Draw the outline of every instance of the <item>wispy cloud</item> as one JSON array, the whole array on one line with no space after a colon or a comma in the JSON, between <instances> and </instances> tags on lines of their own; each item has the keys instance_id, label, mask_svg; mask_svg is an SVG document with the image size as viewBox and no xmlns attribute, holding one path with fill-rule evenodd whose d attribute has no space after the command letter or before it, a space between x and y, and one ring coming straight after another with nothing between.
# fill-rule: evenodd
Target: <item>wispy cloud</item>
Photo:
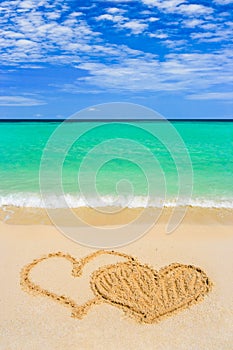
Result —
<instances>
[{"instance_id":1,"label":"wispy cloud","mask_svg":"<svg viewBox=\"0 0 233 350\"><path fill-rule=\"evenodd\" d=\"M177 8L178 5L185 2L184 0L141 0L143 4L144 4L150 7L156 7L162 10L173 11Z\"/></svg>"},{"instance_id":2,"label":"wispy cloud","mask_svg":"<svg viewBox=\"0 0 233 350\"><path fill-rule=\"evenodd\" d=\"M144 30L148 28L148 26L147 24L142 22L143 21L134 20L130 20L132 21L129 21L121 25L122 28L130 29L131 30L133 34L138 34L144 32Z\"/></svg>"},{"instance_id":3,"label":"wispy cloud","mask_svg":"<svg viewBox=\"0 0 233 350\"><path fill-rule=\"evenodd\" d=\"M200 31L198 32L191 33L191 37L192 39L196 39L200 42L222 42L220 43L226 42L230 43L232 41L232 37L233 23L225 21L224 23L200 23L199 26Z\"/></svg>"},{"instance_id":4,"label":"wispy cloud","mask_svg":"<svg viewBox=\"0 0 233 350\"><path fill-rule=\"evenodd\" d=\"M226 52L217 52L209 54L200 54L196 53L192 54L168 54L162 63L158 57L151 55L135 58L124 58L120 63L109 65L101 63L82 63L76 67L87 72L85 76L78 79L75 83L68 86L69 91L78 91L80 86L85 85L87 90L96 91L96 86L102 91L106 89L114 91L123 91L136 92L149 91L153 92L158 91L182 91L190 94L199 91L223 84L233 84L233 77L231 73L233 69L232 52L224 51ZM221 66L225 65L225 71L223 72Z\"/></svg>"},{"instance_id":5,"label":"wispy cloud","mask_svg":"<svg viewBox=\"0 0 233 350\"><path fill-rule=\"evenodd\" d=\"M135 34L139 34L143 32L148 28L148 24L144 21L137 19L130 20L129 18L118 14L114 11L114 15L112 14L106 13L96 17L96 21L109 21L114 23L114 26L120 30L124 30L122 29L128 30L132 33ZM118 13L121 11L116 12Z\"/></svg>"},{"instance_id":6,"label":"wispy cloud","mask_svg":"<svg viewBox=\"0 0 233 350\"><path fill-rule=\"evenodd\" d=\"M187 96L188 99L197 100L229 100L233 101L233 92L208 92L206 93L196 94L192 94Z\"/></svg>"},{"instance_id":7,"label":"wispy cloud","mask_svg":"<svg viewBox=\"0 0 233 350\"><path fill-rule=\"evenodd\" d=\"M170 13L178 13L184 15L189 15L196 16L209 14L213 12L213 9L210 7L198 4L190 4L186 2L188 1L182 0L141 0L143 4L147 5L150 7L157 7L159 10Z\"/></svg>"},{"instance_id":8,"label":"wispy cloud","mask_svg":"<svg viewBox=\"0 0 233 350\"><path fill-rule=\"evenodd\" d=\"M183 19L182 25L185 27L190 28L194 28L202 24L203 22L204 24L204 21L200 19L185 19L184 21Z\"/></svg>"},{"instance_id":9,"label":"wispy cloud","mask_svg":"<svg viewBox=\"0 0 233 350\"><path fill-rule=\"evenodd\" d=\"M2 51L1 60L4 64L16 62L48 62L54 59L49 56L59 50L60 62L66 54L61 51L68 52L67 48L69 44L80 44L79 48L76 50L71 46L70 52L75 60L75 55L78 57L81 51L82 43L85 51L85 45L99 37L100 33L94 31L82 17L82 12L69 12L61 0L50 1L48 0L40 1L39 4L35 1L8 1L2 2L3 11L3 15L0 20L1 28L0 50ZM44 6L44 10L40 10L40 6ZM64 16L63 20L60 20L61 14ZM21 9L28 10L22 12ZM68 57L65 57L64 63Z\"/></svg>"},{"instance_id":10,"label":"wispy cloud","mask_svg":"<svg viewBox=\"0 0 233 350\"><path fill-rule=\"evenodd\" d=\"M176 10L180 13L186 15L190 15L194 17L201 15L207 15L213 13L214 11L211 7L203 6L205 5L193 4L181 4Z\"/></svg>"},{"instance_id":11,"label":"wispy cloud","mask_svg":"<svg viewBox=\"0 0 233 350\"><path fill-rule=\"evenodd\" d=\"M46 103L46 102L41 100L27 97L19 96L0 96L0 106L34 106L45 105Z\"/></svg>"},{"instance_id":12,"label":"wispy cloud","mask_svg":"<svg viewBox=\"0 0 233 350\"><path fill-rule=\"evenodd\" d=\"M121 52L121 44L117 50L115 43L104 41L103 31L110 27L127 35L143 35L156 41L161 41L169 49L175 49L187 43L187 39L202 42L219 42L223 40L232 40L229 35L233 27L225 28L226 19L212 16L214 9L210 6L190 3L185 0L141 0L138 5L144 6L144 10L133 12L128 7L132 1L111 1L112 7L107 4L100 9L97 17L95 11L88 13L88 19L92 18L91 25L87 18L86 13L79 10L72 11L68 2L60 0L42 0L38 3L34 0L6 0L1 3L2 8L0 49L2 53L0 60L3 64L10 64L48 62L52 64L59 63L65 64L81 62L104 56L109 60L109 55L113 55L112 60ZM180 22L170 21L164 22L161 16L163 12L180 17ZM182 28L187 28L194 31L178 33L178 25ZM102 27L95 28L95 24L103 23ZM217 33L209 34L215 29ZM117 2L117 8L112 4ZM225 0L216 0L218 3Z\"/></svg>"},{"instance_id":13,"label":"wispy cloud","mask_svg":"<svg viewBox=\"0 0 233 350\"><path fill-rule=\"evenodd\" d=\"M105 90L134 92L153 91L181 91L193 100L197 96L213 96L202 94L207 89L214 89L222 84L229 90L233 83L233 56L232 52L233 42L232 34L233 28L231 7L232 0L214 0L213 2L180 0L140 0L136 2L131 0L87 1L86 6L80 7L74 2L63 0L6 0L1 2L0 35L1 64L14 68L37 69L45 65L60 66L70 65L80 73L80 77L73 82L69 80L62 85L52 83L49 86L63 91L77 93L81 92L98 93ZM1 96L0 105L28 105L45 104L42 100L25 96L11 96L12 90L8 96ZM134 37L130 42L129 36Z\"/></svg>"},{"instance_id":14,"label":"wispy cloud","mask_svg":"<svg viewBox=\"0 0 233 350\"><path fill-rule=\"evenodd\" d=\"M233 0L214 0L215 3L221 5L225 5L232 4L233 2Z\"/></svg>"},{"instance_id":15,"label":"wispy cloud","mask_svg":"<svg viewBox=\"0 0 233 350\"><path fill-rule=\"evenodd\" d=\"M117 14L121 13L120 14L127 12L126 10L121 8L111 7L112 8L108 8L107 7L106 12L113 14L119 13Z\"/></svg>"}]
</instances>

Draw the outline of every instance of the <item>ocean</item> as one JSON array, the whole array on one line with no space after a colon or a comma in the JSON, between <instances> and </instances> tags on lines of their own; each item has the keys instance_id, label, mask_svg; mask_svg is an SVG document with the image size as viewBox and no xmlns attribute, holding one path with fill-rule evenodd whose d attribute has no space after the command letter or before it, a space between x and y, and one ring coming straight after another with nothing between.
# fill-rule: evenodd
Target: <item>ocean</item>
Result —
<instances>
[{"instance_id":1,"label":"ocean","mask_svg":"<svg viewBox=\"0 0 233 350\"><path fill-rule=\"evenodd\" d=\"M99 207L108 206L132 207L190 205L200 207L233 208L233 122L215 121L175 121L168 123L161 121L103 122L41 122L10 122L0 122L0 206L39 207L61 208L66 203L73 208L85 206ZM179 135L171 138L167 127ZM161 140L158 134L168 136Z\"/></svg>"}]
</instances>

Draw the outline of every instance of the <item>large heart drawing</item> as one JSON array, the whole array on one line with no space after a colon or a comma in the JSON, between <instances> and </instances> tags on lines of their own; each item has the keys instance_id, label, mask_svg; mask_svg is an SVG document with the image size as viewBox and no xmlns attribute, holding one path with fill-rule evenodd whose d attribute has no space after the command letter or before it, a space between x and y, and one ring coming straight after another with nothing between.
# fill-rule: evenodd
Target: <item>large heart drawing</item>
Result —
<instances>
[{"instance_id":1,"label":"large heart drawing","mask_svg":"<svg viewBox=\"0 0 233 350\"><path fill-rule=\"evenodd\" d=\"M81 318L85 315L90 307L101 302L105 302L115 306L121 309L128 315L132 317L137 321L143 323L153 323L180 310L184 309L201 300L211 290L212 284L204 271L192 265L187 265L175 263L156 271L148 265L142 264L135 258L129 255L112 251L97 251L79 260L70 255L59 252L46 255L25 266L21 272L21 285L24 290L39 295L46 296L70 308L72 312L72 317ZM102 254L107 254L116 255L127 259L128 261L104 266L93 272L90 279L90 285L94 295L93 299L89 300L84 305L78 305L75 301L64 295L59 295L42 288L30 280L30 273L33 268L42 261L50 258L57 257L65 258L72 263L72 276L77 277L81 275L83 267L91 260Z\"/></svg>"}]
</instances>

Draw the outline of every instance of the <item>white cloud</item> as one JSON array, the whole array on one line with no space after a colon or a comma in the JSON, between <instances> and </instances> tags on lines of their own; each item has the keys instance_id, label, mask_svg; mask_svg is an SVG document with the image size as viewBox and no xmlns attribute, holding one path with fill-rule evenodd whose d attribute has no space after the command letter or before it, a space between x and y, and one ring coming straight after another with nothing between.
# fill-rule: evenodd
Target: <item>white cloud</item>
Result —
<instances>
[{"instance_id":1,"label":"white cloud","mask_svg":"<svg viewBox=\"0 0 233 350\"><path fill-rule=\"evenodd\" d=\"M74 61L78 60L81 52L87 52L87 48L89 44L100 43L100 33L93 31L82 16L82 12L72 12L62 17L62 21L57 22L56 19L61 17L61 13L68 11L61 0L54 0L53 3L49 0L41 1L39 4L35 1L8 1L2 3L7 10L0 19L1 30L0 31L0 47L1 55L0 62L4 64L16 64L19 62L29 63L33 64L38 61L55 63L56 62L65 63L69 60L72 61L72 55ZM31 10L17 15L17 10L20 5ZM38 10L39 5L46 6L44 11ZM59 50L66 52L66 54L62 53L55 55L54 52ZM75 44L78 43L77 47L75 52ZM67 53L70 54L69 58Z\"/></svg>"},{"instance_id":2,"label":"white cloud","mask_svg":"<svg viewBox=\"0 0 233 350\"><path fill-rule=\"evenodd\" d=\"M197 19L187 19L189 20L184 20L182 23L185 27L190 28L196 28L194 27L198 26L203 23L203 20Z\"/></svg>"},{"instance_id":3,"label":"white cloud","mask_svg":"<svg viewBox=\"0 0 233 350\"><path fill-rule=\"evenodd\" d=\"M176 40L166 39L165 41L164 39L162 43L167 47L173 50L173 51L177 51L184 50L182 49L188 45L187 40L182 39Z\"/></svg>"},{"instance_id":4,"label":"white cloud","mask_svg":"<svg viewBox=\"0 0 233 350\"><path fill-rule=\"evenodd\" d=\"M87 92L98 93L103 90L152 91L187 91L191 94L195 90L204 90L219 84L231 84L233 80L232 74L233 68L231 47L227 50L228 43L232 42L232 23L222 15L217 16L211 15L214 9L197 3L192 5L185 0L142 0L144 11L132 12L119 8L122 1L112 1L107 4L107 9L103 6L98 8L98 17L92 17L100 23L88 22L84 12L69 12L64 0L40 0L38 4L35 0L6 0L1 3L2 10L0 40L0 47L2 54L0 60L2 64L39 68L43 62L48 62L54 65L62 64L74 66L83 70L86 75L73 84L69 83L63 86L63 91L76 92ZM117 31L122 30L128 35L137 35L142 34L154 38L155 44L159 40L171 54L167 54L161 59L155 55L132 49L124 45L114 45L114 35L112 42L106 42L103 33L95 31L95 24L100 28L103 21L105 28L110 26ZM224 47L209 54L201 53L195 46L192 53L192 44L198 42L218 42L220 46L224 41ZM12 100L13 96L4 96L10 98L6 103L39 103L44 102L32 97L30 101L20 100ZM161 16L158 12L165 12L169 22L169 29ZM175 19L170 20L169 14L176 14ZM29 95L13 97L27 99ZM42 12L39 7L42 3L45 7ZM182 27L190 29L182 31ZM24 11L17 14L17 10Z\"/></svg>"},{"instance_id":5,"label":"white cloud","mask_svg":"<svg viewBox=\"0 0 233 350\"><path fill-rule=\"evenodd\" d=\"M129 21L121 25L121 28L125 28L130 29L133 34L138 34L144 32L145 28L146 30L148 26L146 23L142 23L141 21L133 20L131 21Z\"/></svg>"},{"instance_id":6,"label":"white cloud","mask_svg":"<svg viewBox=\"0 0 233 350\"><path fill-rule=\"evenodd\" d=\"M20 2L19 3L19 7L21 8L32 9L34 6L33 2L28 0L27 1L25 0Z\"/></svg>"},{"instance_id":7,"label":"white cloud","mask_svg":"<svg viewBox=\"0 0 233 350\"><path fill-rule=\"evenodd\" d=\"M48 19L52 20L56 20L60 18L61 14L58 12L52 12L50 13L49 13L46 15Z\"/></svg>"},{"instance_id":8,"label":"white cloud","mask_svg":"<svg viewBox=\"0 0 233 350\"><path fill-rule=\"evenodd\" d=\"M114 7L112 8L108 8L106 11L111 14L121 13L121 14L126 12L126 10L119 8Z\"/></svg>"},{"instance_id":9,"label":"white cloud","mask_svg":"<svg viewBox=\"0 0 233 350\"><path fill-rule=\"evenodd\" d=\"M185 2L185 0L141 0L143 4L147 5L150 7L156 7L162 10L166 10L171 11L175 9L178 5Z\"/></svg>"},{"instance_id":10,"label":"white cloud","mask_svg":"<svg viewBox=\"0 0 233 350\"><path fill-rule=\"evenodd\" d=\"M130 30L131 33L136 35L142 33L148 28L148 24L144 22L141 20L137 20L135 19L131 20L128 18L121 15L114 15L107 13L108 14L103 14L95 18L97 21L101 21L105 20L113 22L116 28L120 29L118 30L126 29Z\"/></svg>"},{"instance_id":11,"label":"white cloud","mask_svg":"<svg viewBox=\"0 0 233 350\"><path fill-rule=\"evenodd\" d=\"M201 32L197 33L194 33L190 36L193 36L191 37L195 39L199 38L197 39L201 38L202 39L212 37L214 36L214 33L212 32Z\"/></svg>"},{"instance_id":12,"label":"white cloud","mask_svg":"<svg viewBox=\"0 0 233 350\"><path fill-rule=\"evenodd\" d=\"M206 93L196 94L192 94L187 96L188 99L197 100L232 100L233 102L233 92L208 92Z\"/></svg>"},{"instance_id":13,"label":"white cloud","mask_svg":"<svg viewBox=\"0 0 233 350\"><path fill-rule=\"evenodd\" d=\"M102 15L101 15L97 17L96 18L97 21L106 20L111 21L117 23L119 23L127 19L120 15L104 14Z\"/></svg>"},{"instance_id":14,"label":"white cloud","mask_svg":"<svg viewBox=\"0 0 233 350\"><path fill-rule=\"evenodd\" d=\"M135 2L135 0L97 0L97 2L98 2L102 3L100 2L106 3L104 2L119 3L119 4L124 3Z\"/></svg>"},{"instance_id":15,"label":"white cloud","mask_svg":"<svg viewBox=\"0 0 233 350\"><path fill-rule=\"evenodd\" d=\"M214 0L215 3L221 5L227 5L233 3L233 0Z\"/></svg>"},{"instance_id":16,"label":"white cloud","mask_svg":"<svg viewBox=\"0 0 233 350\"><path fill-rule=\"evenodd\" d=\"M202 24L201 27L201 29L210 30L218 29L217 28L217 24L213 23L205 23L207 24Z\"/></svg>"},{"instance_id":17,"label":"white cloud","mask_svg":"<svg viewBox=\"0 0 233 350\"><path fill-rule=\"evenodd\" d=\"M159 21L160 19L157 17L150 17L146 20L149 22L153 22L151 23Z\"/></svg>"},{"instance_id":18,"label":"white cloud","mask_svg":"<svg viewBox=\"0 0 233 350\"><path fill-rule=\"evenodd\" d=\"M27 68L34 69L42 69L45 67L38 65L27 64L23 64L19 66L21 67L19 68L24 69L29 69Z\"/></svg>"},{"instance_id":19,"label":"white cloud","mask_svg":"<svg viewBox=\"0 0 233 350\"><path fill-rule=\"evenodd\" d=\"M197 4L182 4L177 8L177 12L182 13L180 14L191 15L195 16L202 15L211 14L213 11L214 10L210 7L205 6Z\"/></svg>"},{"instance_id":20,"label":"white cloud","mask_svg":"<svg viewBox=\"0 0 233 350\"><path fill-rule=\"evenodd\" d=\"M165 39L169 36L165 33L159 32L155 33L151 33L147 34L150 36L148 37L162 39Z\"/></svg>"},{"instance_id":21,"label":"white cloud","mask_svg":"<svg viewBox=\"0 0 233 350\"><path fill-rule=\"evenodd\" d=\"M18 40L14 43L19 47L27 48L30 47L38 45L34 42L30 40L25 39L21 39L19 40Z\"/></svg>"},{"instance_id":22,"label":"white cloud","mask_svg":"<svg viewBox=\"0 0 233 350\"><path fill-rule=\"evenodd\" d=\"M94 107L90 107L89 109L88 107L88 111L94 111L92 112L100 111L98 108Z\"/></svg>"},{"instance_id":23,"label":"white cloud","mask_svg":"<svg viewBox=\"0 0 233 350\"><path fill-rule=\"evenodd\" d=\"M190 92L206 90L214 86L223 84L226 86L233 83L233 78L232 74L233 68L232 52L227 50L207 54L193 53L188 54L184 53L168 54L162 63L156 56L148 55L132 59L127 58L121 59L120 63L109 65L101 63L91 63L81 64L77 67L86 71L88 76L78 79L73 86L74 91L81 83L85 83L88 91L88 86L97 87L101 89L105 89L121 91L182 91ZM68 90L72 90L71 84ZM224 65L224 71L221 69Z\"/></svg>"},{"instance_id":24,"label":"white cloud","mask_svg":"<svg viewBox=\"0 0 233 350\"><path fill-rule=\"evenodd\" d=\"M232 35L233 23L229 22L224 22L226 23L218 23L212 24L214 23L201 24L198 28L202 31L191 33L191 38L199 41L200 42L228 42L232 42Z\"/></svg>"},{"instance_id":25,"label":"white cloud","mask_svg":"<svg viewBox=\"0 0 233 350\"><path fill-rule=\"evenodd\" d=\"M70 15L70 17L76 17L83 16L83 12L72 12Z\"/></svg>"},{"instance_id":26,"label":"white cloud","mask_svg":"<svg viewBox=\"0 0 233 350\"><path fill-rule=\"evenodd\" d=\"M8 38L14 38L12 39L17 38L17 39L20 38L24 38L24 35L21 33L17 33L13 31L0 31L2 34L3 35Z\"/></svg>"},{"instance_id":27,"label":"white cloud","mask_svg":"<svg viewBox=\"0 0 233 350\"><path fill-rule=\"evenodd\" d=\"M161 11L163 11L169 13L177 13L188 16L193 15L191 16L196 16L209 14L213 12L213 8L198 4L188 4L186 0L141 0L143 4L148 6L151 7L156 7Z\"/></svg>"},{"instance_id":28,"label":"white cloud","mask_svg":"<svg viewBox=\"0 0 233 350\"><path fill-rule=\"evenodd\" d=\"M38 99L30 98L19 96L0 96L0 106L32 106L45 105L46 103L47 102Z\"/></svg>"}]
</instances>

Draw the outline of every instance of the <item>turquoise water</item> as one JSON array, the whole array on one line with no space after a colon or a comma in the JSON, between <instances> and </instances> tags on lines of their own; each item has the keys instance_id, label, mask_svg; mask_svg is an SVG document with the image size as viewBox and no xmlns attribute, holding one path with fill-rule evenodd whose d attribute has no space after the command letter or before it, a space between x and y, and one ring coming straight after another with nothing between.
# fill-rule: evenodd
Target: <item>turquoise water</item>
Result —
<instances>
[{"instance_id":1,"label":"turquoise water","mask_svg":"<svg viewBox=\"0 0 233 350\"><path fill-rule=\"evenodd\" d=\"M46 206L55 207L61 207L63 193L70 206L76 207L90 204L94 206L115 205L134 207L141 206L173 205L177 202L178 193L181 186L178 203L210 207L233 207L233 122L173 122L171 126L161 122L110 123L78 122L66 123L59 129L61 122L0 122L0 205L10 205L40 207ZM171 131L170 127L178 132L182 140ZM192 165L193 179L190 173L190 163ZM41 159L43 160L42 167L42 173L40 173ZM61 184L58 176L61 172ZM162 140L155 136L162 135ZM189 195L192 186L192 196ZM188 162L189 155L192 163ZM42 177L40 186L40 174Z\"/></svg>"}]
</instances>

